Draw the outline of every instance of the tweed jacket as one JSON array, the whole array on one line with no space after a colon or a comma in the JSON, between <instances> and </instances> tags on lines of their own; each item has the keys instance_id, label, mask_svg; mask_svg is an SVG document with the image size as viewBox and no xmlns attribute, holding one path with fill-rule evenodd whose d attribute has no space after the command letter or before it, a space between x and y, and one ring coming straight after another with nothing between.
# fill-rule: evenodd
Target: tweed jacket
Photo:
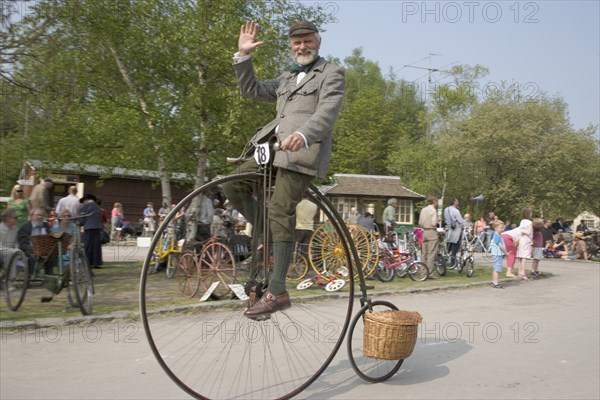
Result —
<instances>
[{"instance_id":1,"label":"tweed jacket","mask_svg":"<svg viewBox=\"0 0 600 400\"><path fill-rule=\"evenodd\" d=\"M275 135L275 129L278 125L277 136L280 143L296 131L305 135L308 147L295 152L277 151L272 165L325 179L331 156L333 128L339 113L345 91L344 69L321 58L300 82L296 84L297 73L285 72L273 80L258 81L255 76L251 58L233 64L240 89L243 96L266 101L276 101L276 117L256 133L250 140L251 145L267 142Z\"/></svg>"}]
</instances>

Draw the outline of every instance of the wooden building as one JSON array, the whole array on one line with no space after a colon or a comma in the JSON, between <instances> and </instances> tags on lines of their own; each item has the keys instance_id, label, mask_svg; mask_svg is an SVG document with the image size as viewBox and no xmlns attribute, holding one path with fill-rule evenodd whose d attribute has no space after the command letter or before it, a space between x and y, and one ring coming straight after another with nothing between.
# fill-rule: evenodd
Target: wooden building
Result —
<instances>
[{"instance_id":1,"label":"wooden building","mask_svg":"<svg viewBox=\"0 0 600 400\"><path fill-rule=\"evenodd\" d=\"M41 179L48 177L53 180L53 200L55 205L61 197L67 196L69 186L76 185L78 189L78 196L83 197L86 193L90 193L101 199L103 208L110 212L115 202L120 202L123 206L124 218L132 222L136 222L143 218L143 212L148 202L153 202L156 212L161 207L162 197L158 172L154 171L92 165L46 163L36 160L30 160L25 162L18 182L24 187L25 196L29 196L34 185ZM172 173L171 178L172 201L176 203L191 192L193 177L180 173Z\"/></svg>"},{"instance_id":2,"label":"wooden building","mask_svg":"<svg viewBox=\"0 0 600 400\"><path fill-rule=\"evenodd\" d=\"M351 207L355 207L359 213L369 212L374 215L377 222L381 222L383 211L387 205L387 200L394 197L398 200L396 219L397 224L411 227L416 225L415 216L415 204L423 201L426 197L403 186L401 179L397 176L386 176L351 174L334 174L334 184L320 186L319 188L332 202L343 217L347 215Z\"/></svg>"}]
</instances>

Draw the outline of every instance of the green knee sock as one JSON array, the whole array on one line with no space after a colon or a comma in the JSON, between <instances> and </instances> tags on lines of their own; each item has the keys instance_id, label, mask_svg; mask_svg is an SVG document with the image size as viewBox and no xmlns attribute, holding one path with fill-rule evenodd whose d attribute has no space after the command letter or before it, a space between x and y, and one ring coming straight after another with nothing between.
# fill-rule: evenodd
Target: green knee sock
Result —
<instances>
[{"instance_id":1,"label":"green knee sock","mask_svg":"<svg viewBox=\"0 0 600 400\"><path fill-rule=\"evenodd\" d=\"M291 261L294 244L293 242L277 242L273 244L273 253L274 263L272 275L268 287L269 291L276 295L283 294L286 290L285 282L289 266Z\"/></svg>"}]
</instances>

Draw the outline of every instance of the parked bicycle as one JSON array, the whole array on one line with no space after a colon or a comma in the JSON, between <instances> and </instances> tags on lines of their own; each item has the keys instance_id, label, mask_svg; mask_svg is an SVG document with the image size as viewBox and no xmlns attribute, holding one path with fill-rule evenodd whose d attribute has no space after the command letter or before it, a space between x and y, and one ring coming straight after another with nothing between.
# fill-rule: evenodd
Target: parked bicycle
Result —
<instances>
[{"instance_id":1,"label":"parked bicycle","mask_svg":"<svg viewBox=\"0 0 600 400\"><path fill-rule=\"evenodd\" d=\"M411 248L412 252L405 251L401 251L397 233L391 233L387 236L391 239L386 242L379 240L379 247L380 251L379 258L375 272L378 279L384 282L388 282L393 280L394 276L401 278L408 276L414 281L422 281L426 280L429 274L429 269L424 263L417 261L416 254L416 247Z\"/></svg>"},{"instance_id":2,"label":"parked bicycle","mask_svg":"<svg viewBox=\"0 0 600 400\"><path fill-rule=\"evenodd\" d=\"M155 273L164 270L166 274L167 278L174 278L181 253L181 247L176 239L175 229L170 225L161 236L159 241L154 248L150 263L151 267L149 271L151 273Z\"/></svg>"},{"instance_id":3,"label":"parked bicycle","mask_svg":"<svg viewBox=\"0 0 600 400\"><path fill-rule=\"evenodd\" d=\"M51 296L45 296L41 298L42 302L49 302L65 288L69 302L72 307L78 307L83 315L90 315L93 311L93 299L94 291L93 280L90 267L80 238L79 227L74 230L73 237L65 233L57 233L48 235L30 236L33 250L34 264L33 270L29 271L28 257L20 250L12 254L6 266L5 281L5 294L8 307L11 311L17 311L23 303L28 289L32 283L36 282L42 284L51 292ZM47 263L52 263L59 271L55 274L45 274ZM67 218L71 220L78 221L85 216Z\"/></svg>"}]
</instances>

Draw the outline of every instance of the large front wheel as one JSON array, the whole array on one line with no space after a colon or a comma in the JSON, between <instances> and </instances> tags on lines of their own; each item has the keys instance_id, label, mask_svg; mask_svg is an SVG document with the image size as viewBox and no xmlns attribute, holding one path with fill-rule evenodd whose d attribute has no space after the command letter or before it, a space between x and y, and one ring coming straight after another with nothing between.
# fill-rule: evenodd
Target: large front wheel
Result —
<instances>
[{"instance_id":1,"label":"large front wheel","mask_svg":"<svg viewBox=\"0 0 600 400\"><path fill-rule=\"evenodd\" d=\"M404 360L387 360L363 356L364 317L367 313L399 309L390 302L377 300L362 307L350 324L347 343L348 356L351 364L356 373L362 378L367 381L376 383L384 381L388 379L398 371Z\"/></svg>"},{"instance_id":2,"label":"large front wheel","mask_svg":"<svg viewBox=\"0 0 600 400\"><path fill-rule=\"evenodd\" d=\"M260 273L261 265L271 265L269 236L259 229L260 224L252 221L269 221L262 195L264 186L260 174L245 173L216 180L197 189L181 201L168 215L155 234L150 249L154 249L159 238L180 210L190 210L203 199L210 198L223 187L228 188L230 184L243 185L251 196L243 214L252 226L248 242L257 247L263 243L264 255L252 259L260 265L250 264L248 268L239 268L233 255L225 244L210 240L205 242L196 260L184 254L179 264L182 268L176 279L158 279L147 271L151 269L152 251L147 255L141 274L140 291L141 316L148 342L158 362L168 376L192 398L238 399L290 398L296 396L324 373L329 374L327 368L345 339L351 316L354 299L353 273L359 258L352 246L351 237L332 205L313 187L305 194L318 206L317 215L323 215L331 224L330 238L336 234L341 240L334 241L344 250L339 263L348 270L351 282L343 287L343 293L323 291L317 299L304 297L294 289L298 283L287 282L287 288L291 296L291 308L273 313L268 319L252 320L243 315L249 304L245 297L245 284L257 278L254 272ZM201 276L201 290L198 296L188 297L195 289L194 260ZM186 239L197 233L187 225ZM210 297L206 291L213 283L215 290ZM319 396L316 389L306 397ZM251 248L252 254L258 254L257 248ZM336 289L334 283L328 288Z\"/></svg>"}]
</instances>

